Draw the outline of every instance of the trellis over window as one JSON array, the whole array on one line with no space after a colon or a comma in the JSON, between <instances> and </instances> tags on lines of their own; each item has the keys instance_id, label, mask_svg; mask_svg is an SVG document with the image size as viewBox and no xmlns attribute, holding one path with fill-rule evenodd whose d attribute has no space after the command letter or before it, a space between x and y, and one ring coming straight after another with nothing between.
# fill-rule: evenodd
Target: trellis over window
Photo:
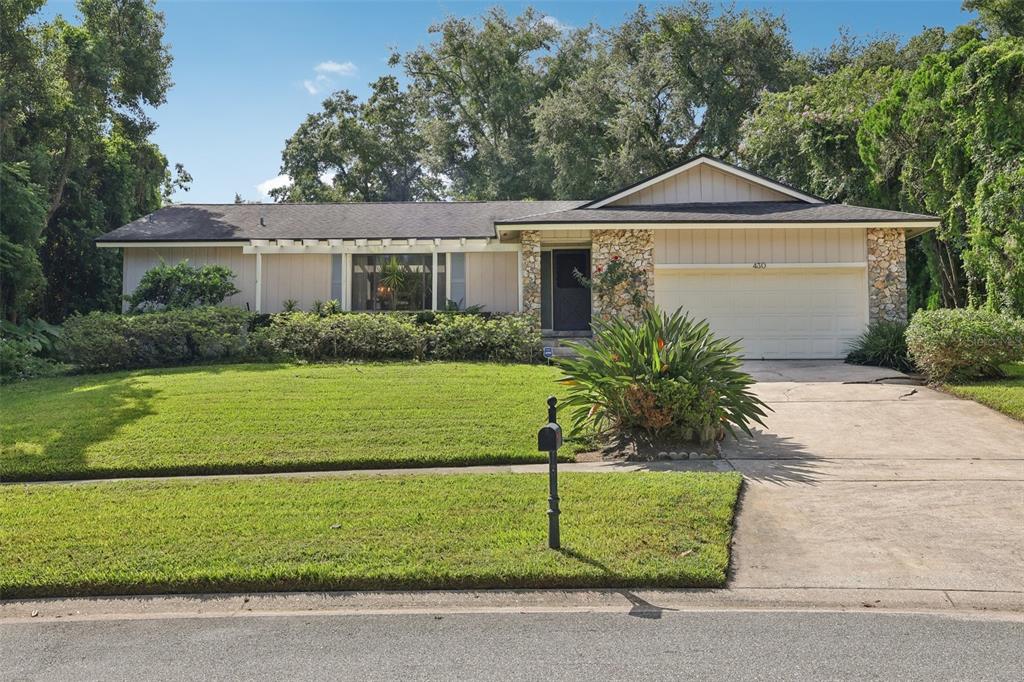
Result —
<instances>
[{"instance_id":1,"label":"trellis over window","mask_svg":"<svg viewBox=\"0 0 1024 682\"><path fill-rule=\"evenodd\" d=\"M359 311L403 311L444 310L456 305L460 309L466 307L466 253L519 251L519 244L505 244L489 239L460 239L396 240L385 239L327 240L253 240L242 249L244 253L257 255L256 276L257 301L261 300L261 281L263 267L273 267L273 258L264 262L264 257L275 254L324 253L331 255L330 298L340 302L343 309Z\"/></svg>"}]
</instances>

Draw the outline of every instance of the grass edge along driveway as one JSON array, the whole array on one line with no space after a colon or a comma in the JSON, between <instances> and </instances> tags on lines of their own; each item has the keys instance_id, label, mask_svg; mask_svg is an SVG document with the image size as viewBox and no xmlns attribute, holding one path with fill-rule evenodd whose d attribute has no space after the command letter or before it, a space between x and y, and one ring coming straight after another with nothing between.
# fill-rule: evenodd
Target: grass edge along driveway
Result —
<instances>
[{"instance_id":1,"label":"grass edge along driveway","mask_svg":"<svg viewBox=\"0 0 1024 682\"><path fill-rule=\"evenodd\" d=\"M327 480L318 478L178 481L133 481L22 485L0 487L0 592L5 598L129 594L309 590L624 587L713 587L725 584L735 506L742 478L736 473L566 473L561 478L563 550L546 548L546 475L536 474L493 474L358 476Z\"/></svg>"},{"instance_id":2,"label":"grass edge along driveway","mask_svg":"<svg viewBox=\"0 0 1024 682\"><path fill-rule=\"evenodd\" d=\"M1014 363L1003 367L1007 374L1006 378L958 384L947 384L943 387L956 396L973 400L1018 420L1024 421L1024 363Z\"/></svg>"},{"instance_id":3,"label":"grass edge along driveway","mask_svg":"<svg viewBox=\"0 0 1024 682\"><path fill-rule=\"evenodd\" d=\"M536 451L535 433L546 420L546 396L561 393L557 369L548 366L483 363L407 363L281 364L216 365L43 379L3 387L3 418L0 422L0 479L7 481L301 471L543 462L546 456ZM559 454L569 461L581 446L568 443Z\"/></svg>"}]
</instances>

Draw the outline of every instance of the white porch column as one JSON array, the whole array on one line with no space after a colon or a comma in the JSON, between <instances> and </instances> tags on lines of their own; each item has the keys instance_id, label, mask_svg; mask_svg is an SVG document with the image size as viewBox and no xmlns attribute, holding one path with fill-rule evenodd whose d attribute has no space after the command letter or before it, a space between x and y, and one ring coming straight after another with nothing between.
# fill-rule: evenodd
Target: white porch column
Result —
<instances>
[{"instance_id":1,"label":"white porch column","mask_svg":"<svg viewBox=\"0 0 1024 682\"><path fill-rule=\"evenodd\" d=\"M523 255L522 246L516 253L517 263L517 298L518 312L522 313L524 309L523 294Z\"/></svg>"},{"instance_id":2,"label":"white porch column","mask_svg":"<svg viewBox=\"0 0 1024 682\"><path fill-rule=\"evenodd\" d=\"M344 253L342 257L343 266L342 289L342 310L347 311L351 311L352 299L351 289L354 275L352 263L352 253Z\"/></svg>"},{"instance_id":3,"label":"white porch column","mask_svg":"<svg viewBox=\"0 0 1024 682\"><path fill-rule=\"evenodd\" d=\"M432 305L431 310L435 311L438 310L438 298L437 296L438 290L437 286L438 282L438 255L436 250L431 251L432 259Z\"/></svg>"},{"instance_id":4,"label":"white porch column","mask_svg":"<svg viewBox=\"0 0 1024 682\"><path fill-rule=\"evenodd\" d=\"M262 254L258 250L255 255L255 312L260 315L262 308Z\"/></svg>"}]
</instances>

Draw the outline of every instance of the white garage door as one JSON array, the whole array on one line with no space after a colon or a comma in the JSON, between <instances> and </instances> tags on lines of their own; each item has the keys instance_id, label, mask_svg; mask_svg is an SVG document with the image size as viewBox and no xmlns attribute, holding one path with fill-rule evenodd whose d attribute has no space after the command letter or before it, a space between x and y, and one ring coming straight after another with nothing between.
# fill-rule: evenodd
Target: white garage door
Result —
<instances>
[{"instance_id":1,"label":"white garage door","mask_svg":"<svg viewBox=\"0 0 1024 682\"><path fill-rule=\"evenodd\" d=\"M848 343L864 329L867 319L866 275L863 268L837 268L803 269L769 264L766 269L753 271L744 269L657 269L655 277L655 303L666 310L682 309L698 319L707 319L714 331L721 335L740 339L747 359L826 359L846 357Z\"/></svg>"}]
</instances>

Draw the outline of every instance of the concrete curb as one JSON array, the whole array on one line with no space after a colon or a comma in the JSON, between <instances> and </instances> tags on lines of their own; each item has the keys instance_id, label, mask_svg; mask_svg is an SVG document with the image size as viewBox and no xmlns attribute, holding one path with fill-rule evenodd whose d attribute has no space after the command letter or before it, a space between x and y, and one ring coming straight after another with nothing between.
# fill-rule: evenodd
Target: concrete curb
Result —
<instances>
[{"instance_id":1,"label":"concrete curb","mask_svg":"<svg viewBox=\"0 0 1024 682\"><path fill-rule=\"evenodd\" d=\"M658 618L667 612L722 610L803 610L940 613L1024 622L1024 593L938 590L782 588L638 590L625 589L591 590L535 590L279 593L172 595L121 597L27 599L0 601L0 624L48 621L131 620L299 615L351 615L576 612L626 613L641 617Z\"/></svg>"}]
</instances>

